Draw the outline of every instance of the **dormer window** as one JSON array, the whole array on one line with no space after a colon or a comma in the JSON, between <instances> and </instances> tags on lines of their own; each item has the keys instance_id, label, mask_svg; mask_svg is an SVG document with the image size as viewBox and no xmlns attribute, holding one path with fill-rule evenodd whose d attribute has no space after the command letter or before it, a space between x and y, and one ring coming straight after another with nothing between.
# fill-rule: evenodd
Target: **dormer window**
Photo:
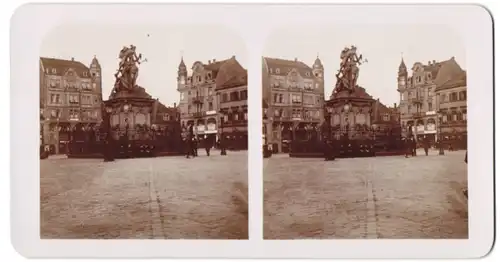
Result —
<instances>
[{"instance_id":1,"label":"dormer window","mask_svg":"<svg viewBox=\"0 0 500 262\"><path fill-rule=\"evenodd\" d=\"M269 73L272 74L273 72L272 68L269 68Z\"/></svg>"},{"instance_id":2,"label":"dormer window","mask_svg":"<svg viewBox=\"0 0 500 262\"><path fill-rule=\"evenodd\" d=\"M208 73L207 75L207 79L211 79L212 78L211 73Z\"/></svg>"},{"instance_id":3,"label":"dormer window","mask_svg":"<svg viewBox=\"0 0 500 262\"><path fill-rule=\"evenodd\" d=\"M87 77L85 76L87 76L87 72L85 71L83 72L83 76Z\"/></svg>"},{"instance_id":4,"label":"dormer window","mask_svg":"<svg viewBox=\"0 0 500 262\"><path fill-rule=\"evenodd\" d=\"M278 67L276 70L277 75L278 74L280 73L280 69Z\"/></svg>"},{"instance_id":5,"label":"dormer window","mask_svg":"<svg viewBox=\"0 0 500 262\"><path fill-rule=\"evenodd\" d=\"M55 68L52 68L52 73L55 74L57 73L55 72L57 72Z\"/></svg>"},{"instance_id":6,"label":"dormer window","mask_svg":"<svg viewBox=\"0 0 500 262\"><path fill-rule=\"evenodd\" d=\"M307 72L304 74L308 77L311 75L309 74L311 73Z\"/></svg>"}]
</instances>

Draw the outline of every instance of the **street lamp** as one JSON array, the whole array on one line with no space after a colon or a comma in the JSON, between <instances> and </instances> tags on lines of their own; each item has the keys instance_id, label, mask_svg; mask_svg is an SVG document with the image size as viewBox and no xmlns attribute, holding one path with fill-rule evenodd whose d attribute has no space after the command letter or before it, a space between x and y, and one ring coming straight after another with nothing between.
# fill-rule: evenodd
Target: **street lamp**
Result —
<instances>
[{"instance_id":1,"label":"street lamp","mask_svg":"<svg viewBox=\"0 0 500 262\"><path fill-rule=\"evenodd\" d=\"M102 113L103 117L103 119L106 135L105 140L104 157L104 161L107 162L114 161L114 155L112 151L112 141L113 139L111 133L111 128L110 117L113 110L111 107L104 105L104 109Z\"/></svg>"},{"instance_id":2,"label":"street lamp","mask_svg":"<svg viewBox=\"0 0 500 262\"><path fill-rule=\"evenodd\" d=\"M220 115L220 119L221 131L219 142L220 144L220 148L221 152L220 155L227 155L227 154L224 143L224 123L225 117L224 113L222 109L219 110Z\"/></svg>"},{"instance_id":3,"label":"street lamp","mask_svg":"<svg viewBox=\"0 0 500 262\"><path fill-rule=\"evenodd\" d=\"M442 114L439 114L439 141L439 155L444 155L443 141L442 128L443 121L442 120L443 117Z\"/></svg>"}]
</instances>

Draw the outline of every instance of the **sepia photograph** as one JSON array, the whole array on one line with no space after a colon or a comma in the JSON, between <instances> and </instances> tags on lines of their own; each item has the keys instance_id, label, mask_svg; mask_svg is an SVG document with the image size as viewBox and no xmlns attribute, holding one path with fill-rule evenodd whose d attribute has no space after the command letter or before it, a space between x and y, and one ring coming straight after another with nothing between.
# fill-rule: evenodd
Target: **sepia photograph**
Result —
<instances>
[{"instance_id":1,"label":"sepia photograph","mask_svg":"<svg viewBox=\"0 0 500 262\"><path fill-rule=\"evenodd\" d=\"M466 51L461 38L452 30L444 25L418 24L348 24L286 27L273 30L265 43L262 61L262 93L264 208L264 239L468 239L467 134L467 76L465 56Z\"/></svg>"},{"instance_id":2,"label":"sepia photograph","mask_svg":"<svg viewBox=\"0 0 500 262\"><path fill-rule=\"evenodd\" d=\"M188 25L86 24L63 24L46 35L40 48L39 66L40 81L40 238L48 239L248 239L247 124L247 60L244 40L225 26Z\"/></svg>"}]
</instances>

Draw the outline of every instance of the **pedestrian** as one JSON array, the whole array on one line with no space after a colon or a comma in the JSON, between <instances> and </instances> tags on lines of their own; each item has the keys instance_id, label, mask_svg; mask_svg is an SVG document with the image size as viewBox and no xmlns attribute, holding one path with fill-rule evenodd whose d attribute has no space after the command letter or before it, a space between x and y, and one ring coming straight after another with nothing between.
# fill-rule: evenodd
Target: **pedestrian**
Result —
<instances>
[{"instance_id":1,"label":"pedestrian","mask_svg":"<svg viewBox=\"0 0 500 262\"><path fill-rule=\"evenodd\" d=\"M425 136L423 142L423 146L425 153L425 155L428 156L429 146L429 142L427 138Z\"/></svg>"},{"instance_id":2,"label":"pedestrian","mask_svg":"<svg viewBox=\"0 0 500 262\"><path fill-rule=\"evenodd\" d=\"M402 140L405 153L405 158L408 158L408 156L410 152L409 140L405 138L402 139Z\"/></svg>"},{"instance_id":3,"label":"pedestrian","mask_svg":"<svg viewBox=\"0 0 500 262\"><path fill-rule=\"evenodd\" d=\"M193 127L190 123L190 125L188 125L187 135L185 140L186 150L186 158L190 158L191 154L194 158L193 149L193 142L192 142L194 134L193 133Z\"/></svg>"},{"instance_id":4,"label":"pedestrian","mask_svg":"<svg viewBox=\"0 0 500 262\"><path fill-rule=\"evenodd\" d=\"M196 137L193 137L192 142L192 151L193 157L197 157L198 155L198 141Z\"/></svg>"},{"instance_id":5,"label":"pedestrian","mask_svg":"<svg viewBox=\"0 0 500 262\"><path fill-rule=\"evenodd\" d=\"M412 138L411 140L411 144L412 156L417 156L416 152L417 144L416 139Z\"/></svg>"},{"instance_id":6,"label":"pedestrian","mask_svg":"<svg viewBox=\"0 0 500 262\"><path fill-rule=\"evenodd\" d=\"M210 150L212 146L212 142L210 138L211 137L209 137L205 135L204 144L205 142L205 148L207 156L210 156Z\"/></svg>"}]
</instances>

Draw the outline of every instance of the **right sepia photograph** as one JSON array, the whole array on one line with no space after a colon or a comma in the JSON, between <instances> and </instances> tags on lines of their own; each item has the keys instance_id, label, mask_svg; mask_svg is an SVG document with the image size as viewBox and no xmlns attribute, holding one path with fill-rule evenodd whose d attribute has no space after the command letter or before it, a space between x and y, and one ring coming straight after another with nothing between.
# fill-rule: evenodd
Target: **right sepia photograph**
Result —
<instances>
[{"instance_id":1,"label":"right sepia photograph","mask_svg":"<svg viewBox=\"0 0 500 262\"><path fill-rule=\"evenodd\" d=\"M467 76L465 56L466 51L461 38L448 27L437 24L403 24L376 24L296 25L274 30L267 39L262 56L262 114L264 213L264 239L468 239L467 142Z\"/></svg>"}]
</instances>

